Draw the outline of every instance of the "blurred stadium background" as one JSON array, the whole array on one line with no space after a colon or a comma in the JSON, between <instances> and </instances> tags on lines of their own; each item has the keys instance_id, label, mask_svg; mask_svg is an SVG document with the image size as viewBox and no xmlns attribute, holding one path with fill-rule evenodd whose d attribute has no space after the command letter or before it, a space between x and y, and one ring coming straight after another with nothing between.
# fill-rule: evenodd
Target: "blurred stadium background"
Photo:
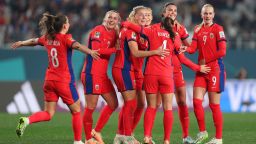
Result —
<instances>
[{"instance_id":1,"label":"blurred stadium background","mask_svg":"<svg viewBox=\"0 0 256 144\"><path fill-rule=\"evenodd\" d=\"M8 114L27 114L38 111L43 109L43 93L42 89L45 72L47 65L47 55L43 47L28 47L14 51L10 49L10 44L15 41L28 39L33 37L37 37L41 34L38 28L38 22L41 17L42 13L47 11L53 14L61 12L69 16L71 25L70 32L76 40L84 44L87 44L87 36L91 28L101 23L105 12L111 9L119 11L123 20L125 19L133 7L139 5L144 5L152 8L154 15L154 23L160 20L161 9L165 2L170 1L158 0L0 0L0 98L0 114L1 119ZM228 44L227 55L224 59L227 73L227 80L225 92L222 95L221 107L223 111L228 113L235 112L242 116L243 112L253 112L248 118L256 121L256 85L256 29L255 27L256 19L255 15L256 11L256 0L173 0L178 6L178 20L185 25L190 34L189 40L193 34L193 27L197 24L201 22L200 11L203 4L210 3L215 6L215 21L224 26ZM83 97L83 88L80 80L80 73L85 55L78 52L74 52L73 59L73 64L77 82L77 86L82 102L83 108L85 103ZM184 66L184 74L187 84L188 105L192 110L192 88L194 73ZM67 107L60 101L57 110L61 112L67 111ZM186 55L195 62L198 55ZM101 108L104 102L101 98L97 107ZM15 123L18 115L10 116L15 119ZM203 106L208 107L207 99ZM174 109L177 106L174 99ZM6 122L1 120L0 125ZM119 106L123 105L121 99ZM2 142L0 137L0 144ZM111 65L113 60L112 56Z\"/></svg>"}]
</instances>

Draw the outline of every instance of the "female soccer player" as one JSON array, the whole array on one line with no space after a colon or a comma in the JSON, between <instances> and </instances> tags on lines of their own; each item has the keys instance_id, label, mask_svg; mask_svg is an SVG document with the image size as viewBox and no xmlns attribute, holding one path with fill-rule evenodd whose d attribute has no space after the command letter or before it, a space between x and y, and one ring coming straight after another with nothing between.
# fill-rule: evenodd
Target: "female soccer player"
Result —
<instances>
[{"instance_id":1,"label":"female soccer player","mask_svg":"<svg viewBox=\"0 0 256 144\"><path fill-rule=\"evenodd\" d=\"M145 35L138 33L136 33L136 41L132 41L128 43L132 54L133 56L133 63L135 71L136 88L137 94L137 107L135 111L133 124L132 131L135 129L140 119L144 109L145 105L145 99L146 97L145 92L143 88L143 82L144 78L143 71L144 57L138 57L142 50L143 51L147 50L149 47L148 37ZM138 6L133 8L133 10L129 16L130 21L144 27L150 27L151 22L153 18L152 14L152 10L150 8L142 6Z\"/></svg>"},{"instance_id":2,"label":"female soccer player","mask_svg":"<svg viewBox=\"0 0 256 144\"><path fill-rule=\"evenodd\" d=\"M108 65L111 54L117 52L115 47L118 35L118 25L121 19L118 12L111 10L106 13L102 25L96 26L91 32L89 38L89 49L96 50L100 54L100 58L96 60L89 56L87 58L84 64L84 67L81 74L81 79L84 86L86 105L84 112L83 120L85 133L87 141L86 143L89 144L93 143L94 139L100 143L104 143L101 137L100 133L102 129L107 122L109 118L113 112L118 106L117 96L112 83L108 77L107 74ZM98 101L99 95L103 97L107 104L103 109L98 120L94 129L92 129L93 121L93 112L96 106Z\"/></svg>"},{"instance_id":3,"label":"female soccer player","mask_svg":"<svg viewBox=\"0 0 256 144\"><path fill-rule=\"evenodd\" d=\"M37 112L28 117L20 117L16 132L19 137L22 136L26 127L30 124L38 122L47 121L51 120L55 112L57 102L60 97L63 101L69 108L71 112L72 116L72 123L74 135L74 144L84 144L81 140L82 132L82 125L80 115L80 102L79 97L77 91L75 87L75 80L73 72L71 58L73 49L79 50L84 53L90 54L92 57L97 59L99 56L98 52L91 50L85 46L81 45L80 43L75 41L70 34L66 34L68 31L70 25L67 16L60 14L55 16L47 13L44 13L39 23L41 29L42 35L40 38L35 38L23 41L19 41L14 43L11 47L15 49L22 46L31 46L40 45L45 46L48 54L48 68L46 74L44 85L44 96L45 104L44 111Z\"/></svg>"},{"instance_id":4,"label":"female soccer player","mask_svg":"<svg viewBox=\"0 0 256 144\"><path fill-rule=\"evenodd\" d=\"M145 106L145 92L142 87L143 87L143 80L144 78L142 70L143 65L144 61L144 57L153 52L144 52L148 47L148 40L146 36L132 31L134 34L135 39L130 40L128 43L129 48L132 55L131 58L132 65L134 66L134 72L136 84L136 88L135 86L137 97L137 107L134 113L134 117L132 125L132 133L134 133L134 131L138 123L139 122ZM149 8L142 6L135 6L129 15L128 20L141 26L148 26L151 24L152 18L152 10ZM123 134L123 124L119 122L118 131ZM119 143L120 139L118 134L115 138L114 143ZM122 120L118 121L122 123ZM122 110L121 113L119 114L122 114Z\"/></svg>"},{"instance_id":5,"label":"female soccer player","mask_svg":"<svg viewBox=\"0 0 256 144\"><path fill-rule=\"evenodd\" d=\"M137 44L132 41L136 41L137 37L136 33L126 28L122 28L120 34L119 33L120 45L120 50L117 51L115 59L113 66L112 71L113 78L116 84L118 89L121 93L123 97L124 101L124 105L119 115L119 129L117 133L119 135L123 135L124 143L136 143L134 137L131 136L132 134L133 121L134 113L136 109L137 105L136 89L136 85L134 73L134 66L132 60L132 52L136 57L145 57L155 55L163 55L170 54L164 50L162 50L161 45L155 49L151 51L137 51L133 53L133 47L136 47L138 50ZM124 126L122 131L120 131L120 125ZM146 22L142 20L139 22L141 22L145 23ZM137 46L132 46L135 44Z\"/></svg>"},{"instance_id":6,"label":"female soccer player","mask_svg":"<svg viewBox=\"0 0 256 144\"><path fill-rule=\"evenodd\" d=\"M175 52L175 53L172 58L172 61L174 69L174 77L175 93L176 101L178 105L178 112L183 134L183 143L187 144L191 144L195 141L189 136L189 117L188 108L186 104L186 88L185 81L183 76L181 63L183 63L195 71L199 71L199 66L190 66L186 64L186 59L184 54L182 53ZM177 16L177 6L173 3L170 2L165 4L163 8L162 17L169 17L175 21L177 22L176 18ZM175 23L172 26L173 31L179 35L182 41L182 42L185 46L189 46L187 39L189 36L185 27L182 25ZM205 66L206 65L202 65L201 68L207 70L203 72L209 72L210 68ZM156 24L155 26L160 26L160 24Z\"/></svg>"},{"instance_id":7,"label":"female soccer player","mask_svg":"<svg viewBox=\"0 0 256 144\"><path fill-rule=\"evenodd\" d=\"M222 137L223 119L221 110L220 105L220 100L221 92L224 91L224 85L226 74L222 58L226 55L226 40L224 32L223 27L213 22L214 16L215 15L213 6L209 4L205 4L201 10L201 15L203 22L199 25L195 27L191 46L187 48L187 52L194 53L197 49L199 53L198 60L199 64L207 64L207 66L211 67L211 72L207 74L197 73L195 77L193 92L193 98L194 112L197 119L198 124L200 132L198 134L195 143L201 143L208 138L208 134L205 127L204 110L202 106L203 98L208 90L209 101L209 105L212 112L213 119L216 132L215 137L206 144L222 144Z\"/></svg>"}]
</instances>

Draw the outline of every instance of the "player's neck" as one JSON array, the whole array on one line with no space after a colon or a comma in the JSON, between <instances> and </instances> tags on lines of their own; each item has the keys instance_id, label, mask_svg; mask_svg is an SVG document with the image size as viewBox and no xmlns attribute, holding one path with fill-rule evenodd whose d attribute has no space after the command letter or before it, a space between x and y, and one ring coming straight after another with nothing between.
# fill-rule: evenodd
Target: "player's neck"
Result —
<instances>
[{"instance_id":1,"label":"player's neck","mask_svg":"<svg viewBox=\"0 0 256 144\"><path fill-rule=\"evenodd\" d=\"M112 30L105 25L103 25L107 31L108 31Z\"/></svg>"},{"instance_id":2,"label":"player's neck","mask_svg":"<svg viewBox=\"0 0 256 144\"><path fill-rule=\"evenodd\" d=\"M204 23L204 27L208 27L212 26L213 22L209 22L211 23Z\"/></svg>"},{"instance_id":3,"label":"player's neck","mask_svg":"<svg viewBox=\"0 0 256 144\"><path fill-rule=\"evenodd\" d=\"M67 31L63 29L64 30L62 30L58 33L62 34L66 34L67 32Z\"/></svg>"}]
</instances>

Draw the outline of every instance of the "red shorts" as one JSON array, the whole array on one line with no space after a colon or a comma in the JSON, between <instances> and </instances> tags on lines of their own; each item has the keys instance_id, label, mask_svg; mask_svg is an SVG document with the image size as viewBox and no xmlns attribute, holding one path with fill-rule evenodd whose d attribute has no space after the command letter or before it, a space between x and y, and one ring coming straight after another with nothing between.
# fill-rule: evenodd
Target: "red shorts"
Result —
<instances>
[{"instance_id":1,"label":"red shorts","mask_svg":"<svg viewBox=\"0 0 256 144\"><path fill-rule=\"evenodd\" d=\"M93 94L98 95L107 93L115 91L112 83L108 77L107 76L98 76L90 74L82 73L81 76L81 80L83 84L84 88L84 93L87 94Z\"/></svg>"},{"instance_id":2,"label":"red shorts","mask_svg":"<svg viewBox=\"0 0 256 144\"><path fill-rule=\"evenodd\" d=\"M143 86L144 76L142 72L135 72L136 88L136 90L143 90Z\"/></svg>"},{"instance_id":3,"label":"red shorts","mask_svg":"<svg viewBox=\"0 0 256 144\"><path fill-rule=\"evenodd\" d=\"M160 76L152 75L145 75L144 82L144 86L146 93L152 93L156 94L156 93L160 92L161 94L174 93L174 82L173 77Z\"/></svg>"},{"instance_id":4,"label":"red shorts","mask_svg":"<svg viewBox=\"0 0 256 144\"><path fill-rule=\"evenodd\" d=\"M173 76L175 87L176 88L177 88L185 86L186 83L185 82L182 71L178 71L180 72L174 72L174 78Z\"/></svg>"},{"instance_id":5,"label":"red shorts","mask_svg":"<svg viewBox=\"0 0 256 144\"><path fill-rule=\"evenodd\" d=\"M114 67L113 69L112 67L112 75L115 83L119 92L127 91L128 90L134 90L136 85L135 80L134 71L131 71L118 68Z\"/></svg>"},{"instance_id":6,"label":"red shorts","mask_svg":"<svg viewBox=\"0 0 256 144\"><path fill-rule=\"evenodd\" d=\"M224 87L226 78L226 73L225 71L215 70L216 71L211 71L211 72L207 74L197 73L195 79L194 83L194 87L201 87L206 88L208 92L220 92L224 91Z\"/></svg>"},{"instance_id":7,"label":"red shorts","mask_svg":"<svg viewBox=\"0 0 256 144\"><path fill-rule=\"evenodd\" d=\"M50 80L46 80L44 83L44 88L43 86L44 94L44 100L48 102L57 102L60 96L61 98L65 104L70 105L74 103L78 100L79 100L79 96L76 89L75 83L69 83L54 81Z\"/></svg>"}]
</instances>

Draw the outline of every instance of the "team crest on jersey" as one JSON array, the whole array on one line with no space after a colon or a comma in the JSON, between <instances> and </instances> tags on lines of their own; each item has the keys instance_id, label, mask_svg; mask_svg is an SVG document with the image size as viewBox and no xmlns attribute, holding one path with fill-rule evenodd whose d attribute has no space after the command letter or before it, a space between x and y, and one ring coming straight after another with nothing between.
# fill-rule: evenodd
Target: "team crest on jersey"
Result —
<instances>
[{"instance_id":1,"label":"team crest on jersey","mask_svg":"<svg viewBox=\"0 0 256 144\"><path fill-rule=\"evenodd\" d=\"M100 88L99 84L96 84L95 86L95 90L99 90L99 86Z\"/></svg>"},{"instance_id":2,"label":"team crest on jersey","mask_svg":"<svg viewBox=\"0 0 256 144\"><path fill-rule=\"evenodd\" d=\"M210 33L210 38L214 38L214 34L212 33Z\"/></svg>"},{"instance_id":3,"label":"team crest on jersey","mask_svg":"<svg viewBox=\"0 0 256 144\"><path fill-rule=\"evenodd\" d=\"M223 31L220 31L219 34L220 38L225 38L225 35Z\"/></svg>"},{"instance_id":4,"label":"team crest on jersey","mask_svg":"<svg viewBox=\"0 0 256 144\"><path fill-rule=\"evenodd\" d=\"M132 32L132 38L135 39L136 39L136 35L135 32Z\"/></svg>"},{"instance_id":5,"label":"team crest on jersey","mask_svg":"<svg viewBox=\"0 0 256 144\"><path fill-rule=\"evenodd\" d=\"M95 38L99 38L100 36L100 32L95 32L94 36Z\"/></svg>"}]
</instances>

